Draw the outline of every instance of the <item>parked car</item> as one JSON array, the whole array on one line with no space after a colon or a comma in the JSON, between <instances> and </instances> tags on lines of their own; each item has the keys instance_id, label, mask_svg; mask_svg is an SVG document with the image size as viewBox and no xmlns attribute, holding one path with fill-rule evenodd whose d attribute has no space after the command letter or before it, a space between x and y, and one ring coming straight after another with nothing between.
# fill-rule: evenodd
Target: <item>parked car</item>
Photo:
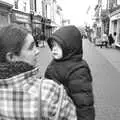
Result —
<instances>
[{"instance_id":1,"label":"parked car","mask_svg":"<svg viewBox=\"0 0 120 120\"><path fill-rule=\"evenodd\" d=\"M97 36L94 40L94 44L97 46L100 46L102 42L102 39L98 37Z\"/></svg>"}]
</instances>

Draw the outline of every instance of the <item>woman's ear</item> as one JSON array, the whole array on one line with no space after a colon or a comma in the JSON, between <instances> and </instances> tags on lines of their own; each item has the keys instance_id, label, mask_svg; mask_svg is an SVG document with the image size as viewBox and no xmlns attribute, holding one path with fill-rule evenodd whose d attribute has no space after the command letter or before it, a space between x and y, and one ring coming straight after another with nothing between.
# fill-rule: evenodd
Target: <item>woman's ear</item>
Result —
<instances>
[{"instance_id":1,"label":"woman's ear","mask_svg":"<svg viewBox=\"0 0 120 120\"><path fill-rule=\"evenodd\" d=\"M17 61L17 57L11 52L8 52L6 55L6 59L10 62L14 62Z\"/></svg>"}]
</instances>

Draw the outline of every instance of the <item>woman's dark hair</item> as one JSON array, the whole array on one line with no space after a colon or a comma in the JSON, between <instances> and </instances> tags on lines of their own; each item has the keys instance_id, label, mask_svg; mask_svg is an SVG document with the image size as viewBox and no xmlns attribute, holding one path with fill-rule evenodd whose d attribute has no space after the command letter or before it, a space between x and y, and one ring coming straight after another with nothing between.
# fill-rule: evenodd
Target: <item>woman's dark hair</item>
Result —
<instances>
[{"instance_id":1,"label":"woman's dark hair","mask_svg":"<svg viewBox=\"0 0 120 120\"><path fill-rule=\"evenodd\" d=\"M6 62L6 54L9 52L11 52L16 55L19 55L22 47L24 43L24 40L29 32L28 30L23 27L16 24L11 24L9 25L4 27L0 29L0 62Z\"/></svg>"}]
</instances>

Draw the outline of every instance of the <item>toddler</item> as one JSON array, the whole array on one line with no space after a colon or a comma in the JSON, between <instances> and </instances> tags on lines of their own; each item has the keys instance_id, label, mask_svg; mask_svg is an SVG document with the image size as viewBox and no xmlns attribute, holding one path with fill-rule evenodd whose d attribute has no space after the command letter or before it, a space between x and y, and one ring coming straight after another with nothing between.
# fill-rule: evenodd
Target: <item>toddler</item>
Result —
<instances>
[{"instance_id":1,"label":"toddler","mask_svg":"<svg viewBox=\"0 0 120 120\"><path fill-rule=\"evenodd\" d=\"M72 99L74 103L76 106L78 120L93 120L95 119L94 100L92 85L92 78L90 69L87 63L82 57L83 57L82 40L82 36L79 30L75 26L71 25L70 26L66 26L62 27L54 32L47 42L50 48L52 53L53 59L46 69L45 76L47 78L52 79L59 82L63 84L67 90L69 95Z\"/></svg>"}]
</instances>

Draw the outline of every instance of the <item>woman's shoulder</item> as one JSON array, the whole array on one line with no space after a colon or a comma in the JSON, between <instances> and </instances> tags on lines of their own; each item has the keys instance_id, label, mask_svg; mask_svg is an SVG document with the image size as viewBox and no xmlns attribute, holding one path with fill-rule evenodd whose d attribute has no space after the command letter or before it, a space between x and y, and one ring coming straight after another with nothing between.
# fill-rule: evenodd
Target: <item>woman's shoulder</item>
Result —
<instances>
[{"instance_id":1,"label":"woman's shoulder","mask_svg":"<svg viewBox=\"0 0 120 120\"><path fill-rule=\"evenodd\" d=\"M67 93L63 85L59 83L58 83L55 81L50 79L44 78L40 79L42 80L42 89L44 92L42 93L46 93L50 95L46 95L48 96L51 97L49 96L54 97L59 99L61 93L61 89L63 89L63 95L66 96L66 101L68 99L69 102L71 102L71 100L67 94Z\"/></svg>"},{"instance_id":2,"label":"woman's shoulder","mask_svg":"<svg viewBox=\"0 0 120 120\"><path fill-rule=\"evenodd\" d=\"M68 117L68 119L71 120L75 119L76 120L76 116L75 112L76 110L75 111L75 106L72 101L70 97L68 96L66 91L65 90L63 85L62 84L58 84L58 83L52 80L44 78L41 78L42 82L42 102L43 100L45 104L44 109L47 110L53 110L49 112L55 113L56 112L60 102L61 96L62 94L62 102L60 108L61 110L60 115L60 119L61 117L63 120L64 116L67 120ZM50 108L47 108L48 107Z\"/></svg>"},{"instance_id":3,"label":"woman's shoulder","mask_svg":"<svg viewBox=\"0 0 120 120\"><path fill-rule=\"evenodd\" d=\"M57 88L60 86L58 83L51 79L45 78L44 77L40 79L43 81L43 84L53 87L53 86Z\"/></svg>"}]
</instances>

